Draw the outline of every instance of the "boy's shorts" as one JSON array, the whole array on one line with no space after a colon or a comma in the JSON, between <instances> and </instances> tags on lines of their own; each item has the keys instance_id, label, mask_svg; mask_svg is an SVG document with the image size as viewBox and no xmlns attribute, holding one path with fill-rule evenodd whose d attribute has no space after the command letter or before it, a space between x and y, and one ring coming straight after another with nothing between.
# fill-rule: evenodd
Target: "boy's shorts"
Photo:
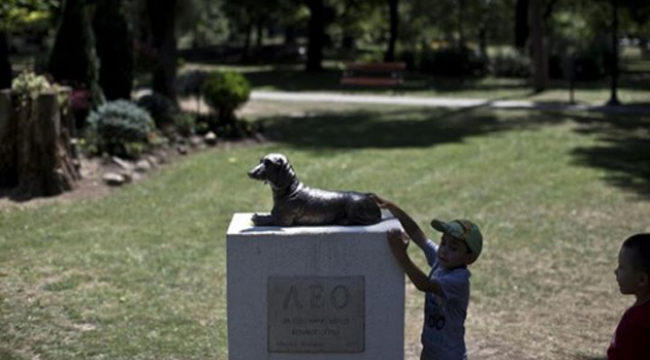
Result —
<instances>
[{"instance_id":1,"label":"boy's shorts","mask_svg":"<svg viewBox=\"0 0 650 360\"><path fill-rule=\"evenodd\" d=\"M426 348L428 347L423 347L420 358L420 360L438 360L433 352L432 352ZM462 359L459 360L468 360L467 355L464 355Z\"/></svg>"}]
</instances>

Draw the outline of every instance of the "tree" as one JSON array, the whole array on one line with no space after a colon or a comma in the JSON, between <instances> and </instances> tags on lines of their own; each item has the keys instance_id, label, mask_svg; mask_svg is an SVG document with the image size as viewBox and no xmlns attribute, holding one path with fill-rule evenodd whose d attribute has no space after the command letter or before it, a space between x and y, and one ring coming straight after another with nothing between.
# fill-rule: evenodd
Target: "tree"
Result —
<instances>
[{"instance_id":1,"label":"tree","mask_svg":"<svg viewBox=\"0 0 650 360\"><path fill-rule=\"evenodd\" d=\"M399 0L388 0L389 15L390 21L390 26L388 48L386 52L384 57L385 61L389 62L394 61L395 55L395 51L396 43L398 38L399 20L399 15L398 11L399 5Z\"/></svg>"},{"instance_id":2,"label":"tree","mask_svg":"<svg viewBox=\"0 0 650 360\"><path fill-rule=\"evenodd\" d=\"M175 101L176 101L176 93L175 89L177 50L176 39L176 20L177 0L146 0L148 18L149 18L153 46L157 56L153 71L153 90Z\"/></svg>"},{"instance_id":3,"label":"tree","mask_svg":"<svg viewBox=\"0 0 650 360\"><path fill-rule=\"evenodd\" d=\"M9 59L9 47L8 40L11 32L33 27L42 27L49 22L53 10L59 6L58 1L48 0L3 0L0 4L0 89L11 87L12 77L12 68Z\"/></svg>"},{"instance_id":4,"label":"tree","mask_svg":"<svg viewBox=\"0 0 650 360\"><path fill-rule=\"evenodd\" d=\"M516 8L515 29L514 27L515 35L515 47L520 50L524 50L526 46L527 38L528 40L529 31L528 10L529 0L517 0L516 4Z\"/></svg>"},{"instance_id":5,"label":"tree","mask_svg":"<svg viewBox=\"0 0 650 360\"><path fill-rule=\"evenodd\" d=\"M133 85L134 62L133 33L131 27L124 14L123 0L97 0L96 14L102 14L94 17L93 26L96 38L96 51L101 63L99 70L99 83L105 95L108 100L125 99L130 99Z\"/></svg>"},{"instance_id":6,"label":"tree","mask_svg":"<svg viewBox=\"0 0 650 360\"><path fill-rule=\"evenodd\" d=\"M0 89L6 89L11 87L12 77L12 69L11 64L8 57L9 50L7 40L7 36L6 32L0 31L0 55L0 74Z\"/></svg>"},{"instance_id":7,"label":"tree","mask_svg":"<svg viewBox=\"0 0 650 360\"><path fill-rule=\"evenodd\" d=\"M531 41L531 50L533 61L533 85L536 92L540 92L546 90L548 79L548 54L545 39L542 17L541 2L543 0L530 0L529 5L529 18Z\"/></svg>"},{"instance_id":8,"label":"tree","mask_svg":"<svg viewBox=\"0 0 650 360\"><path fill-rule=\"evenodd\" d=\"M102 92L98 84L98 60L95 49L95 39L91 25L90 10L87 0L64 0L63 7L63 15L57 32L54 47L49 62L48 69L50 73L57 82L69 84L75 87L85 87L92 92L92 102L96 105L104 101Z\"/></svg>"},{"instance_id":9,"label":"tree","mask_svg":"<svg viewBox=\"0 0 650 360\"><path fill-rule=\"evenodd\" d=\"M310 16L308 24L308 34L309 40L307 52L307 59L306 70L312 72L322 71L323 50L325 39L325 11L324 0L305 0L310 12Z\"/></svg>"}]
</instances>

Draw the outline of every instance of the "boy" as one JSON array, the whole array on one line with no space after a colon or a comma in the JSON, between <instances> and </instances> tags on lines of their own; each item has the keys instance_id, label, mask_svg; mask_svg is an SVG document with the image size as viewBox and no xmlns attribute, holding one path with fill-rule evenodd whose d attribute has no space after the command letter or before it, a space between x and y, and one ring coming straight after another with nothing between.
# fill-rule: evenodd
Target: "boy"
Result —
<instances>
[{"instance_id":1,"label":"boy","mask_svg":"<svg viewBox=\"0 0 650 360\"><path fill-rule=\"evenodd\" d=\"M634 295L636 299L634 305L625 312L618 325L607 353L609 360L645 360L650 359L650 234L637 234L626 239L623 243L618 256L618 266L615 272L617 282L621 293L627 295Z\"/></svg>"},{"instance_id":2,"label":"boy","mask_svg":"<svg viewBox=\"0 0 650 360\"><path fill-rule=\"evenodd\" d=\"M408 237L399 230L388 231L388 239L391 250L409 278L418 290L425 292L425 316L421 340L423 347L420 360L462 360L467 358L464 337L465 330L464 323L469 303L470 287L469 279L471 275L467 267L477 259L482 249L482 236L478 227L467 220L455 220L447 223L434 219L431 223L432 227L443 233L439 247L435 245L423 232L411 217L395 204L375 196L373 197L379 206L388 210L399 220ZM422 249L432 269L428 276L416 265L411 260L407 252L409 238Z\"/></svg>"}]
</instances>

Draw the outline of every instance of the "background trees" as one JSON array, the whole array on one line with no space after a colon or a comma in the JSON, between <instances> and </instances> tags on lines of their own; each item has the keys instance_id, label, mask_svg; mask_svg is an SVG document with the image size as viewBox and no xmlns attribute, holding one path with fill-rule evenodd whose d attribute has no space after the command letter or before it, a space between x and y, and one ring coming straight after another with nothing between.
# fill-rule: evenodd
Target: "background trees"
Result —
<instances>
[{"instance_id":1,"label":"background trees","mask_svg":"<svg viewBox=\"0 0 650 360\"><path fill-rule=\"evenodd\" d=\"M527 66L527 71L508 71L512 74L532 74L533 88L539 91L545 90L548 78L566 77L566 58L575 59L575 76L580 80L600 79L613 71L611 0L441 0L433 2L426 0L280 0L272 2L257 0L226 1L222 0L161 1L145 0L5 0L0 6L0 85L7 87L12 74L8 54L16 51L16 41L21 36L20 32L40 22L56 34L47 69L55 79L94 88L97 81L109 99L128 97L133 87L134 71L151 72L151 86L157 92L175 99L174 85L179 57L179 46L185 57L189 50L202 51L214 62L238 61L267 63L279 60L301 62L308 71L322 71L326 59L345 61L405 61L411 69L435 75L459 76L500 75L493 70L504 68L503 57L520 67ZM648 55L647 43L650 36L650 5L645 0L615 0L619 7L619 39L628 38ZM60 19L60 27L54 27L51 19Z\"/></svg>"},{"instance_id":2,"label":"background trees","mask_svg":"<svg viewBox=\"0 0 650 360\"><path fill-rule=\"evenodd\" d=\"M4 0L0 5L0 89L11 87L12 73L12 68L9 59L10 46L9 45L9 36L14 32L20 31L27 28L38 29L46 28L50 23L52 13L59 5L58 1L52 0Z\"/></svg>"}]
</instances>

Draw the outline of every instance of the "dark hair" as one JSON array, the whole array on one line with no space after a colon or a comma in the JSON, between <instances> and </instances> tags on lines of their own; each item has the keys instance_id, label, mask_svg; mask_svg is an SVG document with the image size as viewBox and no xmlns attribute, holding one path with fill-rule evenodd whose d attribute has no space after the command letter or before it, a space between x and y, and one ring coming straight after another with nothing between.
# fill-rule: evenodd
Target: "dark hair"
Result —
<instances>
[{"instance_id":1,"label":"dark hair","mask_svg":"<svg viewBox=\"0 0 650 360\"><path fill-rule=\"evenodd\" d=\"M635 262L634 266L649 275L650 275L650 233L642 233L631 236L624 241L622 246L634 252Z\"/></svg>"}]
</instances>

